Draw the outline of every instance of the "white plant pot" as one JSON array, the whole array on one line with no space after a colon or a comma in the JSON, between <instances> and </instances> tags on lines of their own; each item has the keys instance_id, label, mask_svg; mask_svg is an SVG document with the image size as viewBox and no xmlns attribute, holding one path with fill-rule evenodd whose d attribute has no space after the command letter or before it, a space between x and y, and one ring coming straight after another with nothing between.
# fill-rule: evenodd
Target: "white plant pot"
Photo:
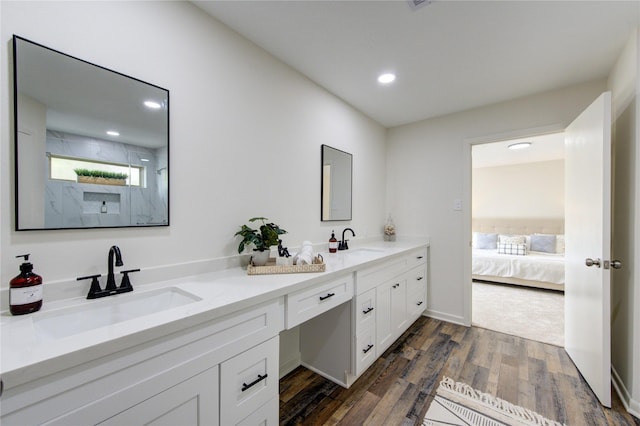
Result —
<instances>
[{"instance_id":1,"label":"white plant pot","mask_svg":"<svg viewBox=\"0 0 640 426\"><path fill-rule=\"evenodd\" d=\"M270 250L265 250L263 251L254 251L252 257L251 256L251 261L254 266L262 266L266 265L269 259L270 255Z\"/></svg>"}]
</instances>

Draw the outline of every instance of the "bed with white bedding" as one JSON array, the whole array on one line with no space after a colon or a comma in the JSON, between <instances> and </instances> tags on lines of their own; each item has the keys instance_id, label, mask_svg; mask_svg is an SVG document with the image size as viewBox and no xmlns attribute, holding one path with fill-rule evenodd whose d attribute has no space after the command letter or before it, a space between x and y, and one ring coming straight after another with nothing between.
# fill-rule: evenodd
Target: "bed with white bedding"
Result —
<instances>
[{"instance_id":1,"label":"bed with white bedding","mask_svg":"<svg viewBox=\"0 0 640 426\"><path fill-rule=\"evenodd\" d=\"M473 219L472 279L478 280L558 290L564 290L564 224L562 219Z\"/></svg>"}]
</instances>

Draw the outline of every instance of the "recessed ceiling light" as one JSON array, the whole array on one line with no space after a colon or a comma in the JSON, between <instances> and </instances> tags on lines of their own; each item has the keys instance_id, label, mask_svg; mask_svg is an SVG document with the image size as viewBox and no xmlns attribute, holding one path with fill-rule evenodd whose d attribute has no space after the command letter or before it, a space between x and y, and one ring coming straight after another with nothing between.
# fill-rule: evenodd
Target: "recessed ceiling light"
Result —
<instances>
[{"instance_id":1,"label":"recessed ceiling light","mask_svg":"<svg viewBox=\"0 0 640 426\"><path fill-rule=\"evenodd\" d=\"M508 149L515 150L523 149L527 148L531 146L531 142L518 142L520 143L516 143L508 145Z\"/></svg>"},{"instance_id":2,"label":"recessed ceiling light","mask_svg":"<svg viewBox=\"0 0 640 426\"><path fill-rule=\"evenodd\" d=\"M389 73L383 73L385 74L381 74L378 78L378 82L383 84L387 84L393 82L396 78L395 74Z\"/></svg>"},{"instance_id":3,"label":"recessed ceiling light","mask_svg":"<svg viewBox=\"0 0 640 426\"><path fill-rule=\"evenodd\" d=\"M117 131L113 130L109 130L105 133L107 134L111 136L112 136L116 137L120 135L121 134Z\"/></svg>"},{"instance_id":4,"label":"recessed ceiling light","mask_svg":"<svg viewBox=\"0 0 640 426\"><path fill-rule=\"evenodd\" d=\"M157 102L148 100L144 102L144 105L152 109L157 109L161 108L161 104Z\"/></svg>"}]
</instances>

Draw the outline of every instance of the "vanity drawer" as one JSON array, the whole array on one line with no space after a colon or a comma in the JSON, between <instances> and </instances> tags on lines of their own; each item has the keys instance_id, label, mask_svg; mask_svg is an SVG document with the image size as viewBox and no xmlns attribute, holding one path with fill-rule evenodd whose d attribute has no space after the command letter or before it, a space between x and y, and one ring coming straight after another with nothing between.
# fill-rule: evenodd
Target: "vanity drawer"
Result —
<instances>
[{"instance_id":1,"label":"vanity drawer","mask_svg":"<svg viewBox=\"0 0 640 426\"><path fill-rule=\"evenodd\" d=\"M271 400L278 397L279 387L279 369L278 364L279 338L277 336L265 342L222 363L220 371L220 425L235 425L262 406Z\"/></svg>"},{"instance_id":2,"label":"vanity drawer","mask_svg":"<svg viewBox=\"0 0 640 426\"><path fill-rule=\"evenodd\" d=\"M351 300L353 296L353 275L349 274L342 277L318 284L310 288L301 290L287 295L286 300L286 328L290 329L302 323L347 301Z\"/></svg>"},{"instance_id":3,"label":"vanity drawer","mask_svg":"<svg viewBox=\"0 0 640 426\"><path fill-rule=\"evenodd\" d=\"M412 251L408 255L408 260L407 267L411 268L412 267L425 264L426 266L427 258L427 247L423 247Z\"/></svg>"},{"instance_id":4,"label":"vanity drawer","mask_svg":"<svg viewBox=\"0 0 640 426\"><path fill-rule=\"evenodd\" d=\"M378 355L377 353L376 342L375 323L371 323L371 326L360 331L357 335L355 343L356 356L356 375L359 375L374 362Z\"/></svg>"},{"instance_id":5,"label":"vanity drawer","mask_svg":"<svg viewBox=\"0 0 640 426\"><path fill-rule=\"evenodd\" d=\"M373 325L375 325L376 305L376 292L375 288L357 296L355 305L356 307L355 316L356 318L355 323L357 332Z\"/></svg>"},{"instance_id":6,"label":"vanity drawer","mask_svg":"<svg viewBox=\"0 0 640 426\"><path fill-rule=\"evenodd\" d=\"M427 288L426 265L424 265L413 269L407 274L407 313L412 318L417 318L423 313L426 308L427 303Z\"/></svg>"},{"instance_id":7,"label":"vanity drawer","mask_svg":"<svg viewBox=\"0 0 640 426\"><path fill-rule=\"evenodd\" d=\"M273 398L263 406L235 424L233 426L279 426L279 399L277 396Z\"/></svg>"}]
</instances>

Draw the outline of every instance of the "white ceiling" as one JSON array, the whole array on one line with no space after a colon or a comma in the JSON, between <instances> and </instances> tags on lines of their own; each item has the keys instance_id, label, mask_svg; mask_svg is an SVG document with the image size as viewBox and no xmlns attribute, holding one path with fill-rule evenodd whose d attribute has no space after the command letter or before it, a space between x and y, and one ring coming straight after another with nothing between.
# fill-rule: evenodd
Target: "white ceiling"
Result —
<instances>
[{"instance_id":1,"label":"white ceiling","mask_svg":"<svg viewBox=\"0 0 640 426\"><path fill-rule=\"evenodd\" d=\"M550 134L483 144L475 145L472 146L472 162L473 168L478 168L511 165L564 159L564 133ZM530 142L531 144L528 148L524 149L514 150L508 149L508 146L519 142Z\"/></svg>"},{"instance_id":2,"label":"white ceiling","mask_svg":"<svg viewBox=\"0 0 640 426\"><path fill-rule=\"evenodd\" d=\"M391 127L605 77L612 68L632 30L639 23L640 1L462 1L440 0L415 9L405 0L387 1L261 1L193 1L196 5L267 51L386 127ZM389 86L380 86L375 79L383 70L397 73L397 81Z\"/></svg>"}]
</instances>

